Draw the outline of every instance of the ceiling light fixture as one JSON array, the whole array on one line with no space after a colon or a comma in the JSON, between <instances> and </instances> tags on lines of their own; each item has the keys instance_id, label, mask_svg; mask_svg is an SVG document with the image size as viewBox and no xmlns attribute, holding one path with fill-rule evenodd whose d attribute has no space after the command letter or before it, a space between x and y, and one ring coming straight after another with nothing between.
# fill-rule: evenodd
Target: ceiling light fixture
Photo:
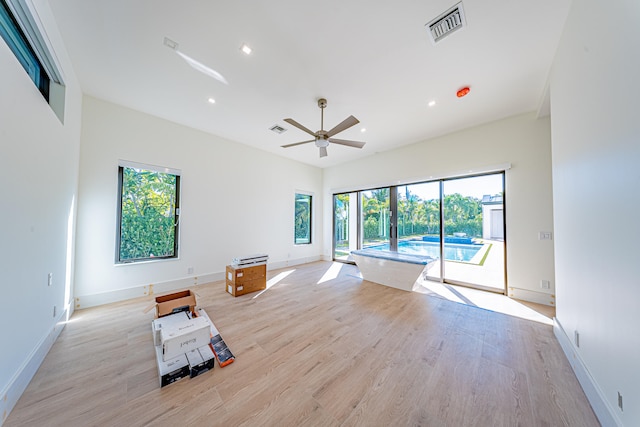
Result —
<instances>
[{"instance_id":1,"label":"ceiling light fixture","mask_svg":"<svg viewBox=\"0 0 640 427\"><path fill-rule=\"evenodd\" d=\"M468 87L463 87L457 91L456 96L459 98L461 98L465 96L470 92L470 88Z\"/></svg>"},{"instance_id":2,"label":"ceiling light fixture","mask_svg":"<svg viewBox=\"0 0 640 427\"><path fill-rule=\"evenodd\" d=\"M216 100L215 102L215 99L210 97L209 99L208 97L208 102L211 104L215 104Z\"/></svg>"},{"instance_id":3,"label":"ceiling light fixture","mask_svg":"<svg viewBox=\"0 0 640 427\"><path fill-rule=\"evenodd\" d=\"M436 105L436 101L434 100L432 100L428 102L428 106L431 107L435 106Z\"/></svg>"},{"instance_id":4,"label":"ceiling light fixture","mask_svg":"<svg viewBox=\"0 0 640 427\"><path fill-rule=\"evenodd\" d=\"M252 49L246 44L242 44L241 48L240 49L242 52L248 55L250 55L252 53Z\"/></svg>"},{"instance_id":5,"label":"ceiling light fixture","mask_svg":"<svg viewBox=\"0 0 640 427\"><path fill-rule=\"evenodd\" d=\"M361 131L363 133L367 131L367 129L366 128L362 128Z\"/></svg>"}]
</instances>

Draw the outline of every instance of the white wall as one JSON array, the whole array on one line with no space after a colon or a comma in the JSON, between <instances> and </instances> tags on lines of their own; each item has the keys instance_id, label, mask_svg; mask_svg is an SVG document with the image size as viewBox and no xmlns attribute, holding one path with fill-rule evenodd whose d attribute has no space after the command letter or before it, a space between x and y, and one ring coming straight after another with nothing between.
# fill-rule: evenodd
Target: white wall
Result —
<instances>
[{"instance_id":1,"label":"white wall","mask_svg":"<svg viewBox=\"0 0 640 427\"><path fill-rule=\"evenodd\" d=\"M170 289L223 279L225 266L235 257L255 253L268 253L270 268L316 260L321 257L321 233L322 177L320 169L289 160L240 144L229 141L161 119L86 96L83 105L83 120L78 215L78 231L76 265L76 306L84 307L146 294L147 285L153 284L155 293ZM180 259L132 265L114 265L116 228L117 176L119 159L178 169L182 170L181 181ZM294 246L294 195L296 190L314 193L313 244ZM194 274L188 274L188 267L193 267Z\"/></svg>"},{"instance_id":2,"label":"white wall","mask_svg":"<svg viewBox=\"0 0 640 427\"><path fill-rule=\"evenodd\" d=\"M59 120L4 42L0 40L0 160L0 223L3 229L0 248L2 308L0 312L0 411L3 421L35 371L62 326L57 323L63 319L65 306L70 298L73 262L66 256L73 253L74 201L76 197L80 132L81 93L46 2L36 1L40 17L62 67L66 86L66 109L64 126ZM52 285L48 286L48 273L53 273ZM56 306L56 317L52 314Z\"/></svg>"},{"instance_id":3,"label":"white wall","mask_svg":"<svg viewBox=\"0 0 640 427\"><path fill-rule=\"evenodd\" d=\"M508 284L520 298L549 303L554 292L553 278L554 274L552 241L538 241L538 231L552 231L553 223L552 219L550 125L549 118L537 119L532 113L509 118L387 152L383 152L364 159L324 170L325 207L324 212L324 257L331 257L332 233L331 215L332 205L331 196L336 189L354 189L393 184L400 182L428 180L433 176L437 177L460 174L469 171L506 163L511 163L511 169L507 171L505 188L506 196L507 259ZM541 290L540 279L552 280L551 290Z\"/></svg>"},{"instance_id":4,"label":"white wall","mask_svg":"<svg viewBox=\"0 0 640 427\"><path fill-rule=\"evenodd\" d=\"M638 77L640 73L640 3L634 0L587 1L573 2L553 67L551 83L552 145L556 241L557 318L569 340L569 360L575 359L591 379L594 391L604 402L603 410L612 414L607 422L630 426L640 425L640 311L637 306L640 301L640 221L637 214L640 210L640 126ZM624 411L618 409L618 391L623 395ZM576 329L580 335L580 348L572 342Z\"/></svg>"}]
</instances>

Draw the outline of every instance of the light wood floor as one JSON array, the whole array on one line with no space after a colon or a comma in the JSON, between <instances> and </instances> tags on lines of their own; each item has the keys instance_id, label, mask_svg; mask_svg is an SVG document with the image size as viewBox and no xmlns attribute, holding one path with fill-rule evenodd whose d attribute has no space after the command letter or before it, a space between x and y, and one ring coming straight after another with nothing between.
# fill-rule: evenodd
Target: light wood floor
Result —
<instances>
[{"instance_id":1,"label":"light wood floor","mask_svg":"<svg viewBox=\"0 0 640 427\"><path fill-rule=\"evenodd\" d=\"M206 310L237 357L233 364L159 389L150 325L153 314L143 312L150 299L139 299L76 312L6 422L4 426L139 426L143 425L252 426L599 426L592 410L549 326L457 303L429 295L401 291L357 279L357 267L344 265L336 279L320 281L332 263L318 262L299 267L268 290L235 298L225 293L223 282L197 286L198 303ZM269 277L284 276L289 269L269 272Z\"/></svg>"}]
</instances>

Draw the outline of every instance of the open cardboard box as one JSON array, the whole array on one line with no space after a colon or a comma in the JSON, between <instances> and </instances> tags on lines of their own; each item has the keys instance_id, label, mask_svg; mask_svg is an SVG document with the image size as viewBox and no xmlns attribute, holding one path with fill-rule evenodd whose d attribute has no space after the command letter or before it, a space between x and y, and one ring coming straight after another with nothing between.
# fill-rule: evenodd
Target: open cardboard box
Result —
<instances>
[{"instance_id":1,"label":"open cardboard box","mask_svg":"<svg viewBox=\"0 0 640 427\"><path fill-rule=\"evenodd\" d=\"M156 317L158 318L182 311L188 311L192 312L195 310L196 302L196 295L190 290L187 290L159 296L155 297L155 303L146 310L147 311L155 306L156 310Z\"/></svg>"}]
</instances>

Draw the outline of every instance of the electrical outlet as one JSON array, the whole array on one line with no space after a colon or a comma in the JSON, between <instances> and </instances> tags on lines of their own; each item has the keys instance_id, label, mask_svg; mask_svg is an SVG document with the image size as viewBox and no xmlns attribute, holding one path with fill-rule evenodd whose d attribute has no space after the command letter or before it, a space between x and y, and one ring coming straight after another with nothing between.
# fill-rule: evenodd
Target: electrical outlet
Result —
<instances>
[{"instance_id":1,"label":"electrical outlet","mask_svg":"<svg viewBox=\"0 0 640 427\"><path fill-rule=\"evenodd\" d=\"M548 280L544 280L544 279L540 281L540 287L543 289L550 289L550 281Z\"/></svg>"},{"instance_id":2,"label":"electrical outlet","mask_svg":"<svg viewBox=\"0 0 640 427\"><path fill-rule=\"evenodd\" d=\"M48 273L48 285L49 287L52 286L52 277L53 273Z\"/></svg>"},{"instance_id":3,"label":"electrical outlet","mask_svg":"<svg viewBox=\"0 0 640 427\"><path fill-rule=\"evenodd\" d=\"M542 231L544 232L539 232L539 240L552 240L552 233L550 232L546 232Z\"/></svg>"},{"instance_id":4,"label":"electrical outlet","mask_svg":"<svg viewBox=\"0 0 640 427\"><path fill-rule=\"evenodd\" d=\"M192 267L188 267L187 270L187 274L193 274L194 272L194 268Z\"/></svg>"},{"instance_id":5,"label":"electrical outlet","mask_svg":"<svg viewBox=\"0 0 640 427\"><path fill-rule=\"evenodd\" d=\"M576 329L574 332L574 340L576 347L580 348L580 338L579 333Z\"/></svg>"},{"instance_id":6,"label":"electrical outlet","mask_svg":"<svg viewBox=\"0 0 640 427\"><path fill-rule=\"evenodd\" d=\"M623 398L620 392L618 392L618 405L621 411L623 411Z\"/></svg>"}]
</instances>

